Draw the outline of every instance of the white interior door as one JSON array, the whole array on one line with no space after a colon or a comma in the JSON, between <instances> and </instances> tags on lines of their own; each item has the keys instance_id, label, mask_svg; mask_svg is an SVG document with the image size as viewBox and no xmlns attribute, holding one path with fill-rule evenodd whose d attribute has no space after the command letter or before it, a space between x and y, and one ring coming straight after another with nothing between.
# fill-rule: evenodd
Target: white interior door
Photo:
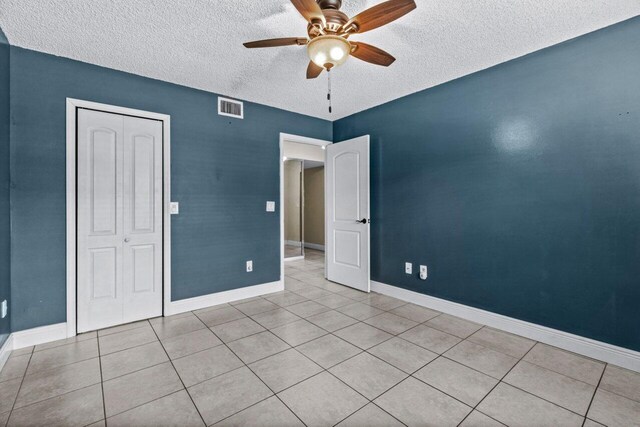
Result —
<instances>
[{"instance_id":1,"label":"white interior door","mask_svg":"<svg viewBox=\"0 0 640 427\"><path fill-rule=\"evenodd\" d=\"M343 284L366 292L370 292L370 262L369 185L369 135L342 142L328 145L326 149L325 174L326 267L328 280Z\"/></svg>"},{"instance_id":2,"label":"white interior door","mask_svg":"<svg viewBox=\"0 0 640 427\"><path fill-rule=\"evenodd\" d=\"M77 142L77 331L83 332L162 315L162 122L83 109L78 109Z\"/></svg>"}]
</instances>

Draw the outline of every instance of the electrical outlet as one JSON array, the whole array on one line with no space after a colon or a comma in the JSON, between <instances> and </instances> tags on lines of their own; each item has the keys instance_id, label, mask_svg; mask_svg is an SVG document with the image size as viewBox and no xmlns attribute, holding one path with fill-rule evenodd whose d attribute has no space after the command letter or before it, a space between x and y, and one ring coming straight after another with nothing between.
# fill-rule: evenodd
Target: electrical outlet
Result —
<instances>
[{"instance_id":1,"label":"electrical outlet","mask_svg":"<svg viewBox=\"0 0 640 427\"><path fill-rule=\"evenodd\" d=\"M266 211L269 212L275 212L275 201L267 201L266 204Z\"/></svg>"},{"instance_id":2,"label":"electrical outlet","mask_svg":"<svg viewBox=\"0 0 640 427\"><path fill-rule=\"evenodd\" d=\"M425 280L426 280L428 276L428 272L427 267L426 265L420 265L420 279Z\"/></svg>"},{"instance_id":3,"label":"electrical outlet","mask_svg":"<svg viewBox=\"0 0 640 427\"><path fill-rule=\"evenodd\" d=\"M179 213L179 203L177 202L170 202L170 214L173 215L178 215Z\"/></svg>"},{"instance_id":4,"label":"electrical outlet","mask_svg":"<svg viewBox=\"0 0 640 427\"><path fill-rule=\"evenodd\" d=\"M7 300L3 300L1 306L1 318L5 318L7 316L8 308Z\"/></svg>"},{"instance_id":5,"label":"electrical outlet","mask_svg":"<svg viewBox=\"0 0 640 427\"><path fill-rule=\"evenodd\" d=\"M250 260L246 262L246 271L248 272L252 272L253 270L253 264L252 260Z\"/></svg>"},{"instance_id":6,"label":"electrical outlet","mask_svg":"<svg viewBox=\"0 0 640 427\"><path fill-rule=\"evenodd\" d=\"M408 274L412 274L412 263L406 262L405 263L405 273Z\"/></svg>"}]
</instances>

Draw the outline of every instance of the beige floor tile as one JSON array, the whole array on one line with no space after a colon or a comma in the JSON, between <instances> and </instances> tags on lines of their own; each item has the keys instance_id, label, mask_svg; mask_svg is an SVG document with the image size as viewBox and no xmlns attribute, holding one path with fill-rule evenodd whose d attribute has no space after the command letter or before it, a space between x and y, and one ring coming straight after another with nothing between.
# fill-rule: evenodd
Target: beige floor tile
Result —
<instances>
[{"instance_id":1,"label":"beige floor tile","mask_svg":"<svg viewBox=\"0 0 640 427\"><path fill-rule=\"evenodd\" d=\"M370 305L359 302L353 302L355 303L338 308L337 311L358 320L365 320L383 313L384 311Z\"/></svg>"},{"instance_id":2,"label":"beige floor tile","mask_svg":"<svg viewBox=\"0 0 640 427\"><path fill-rule=\"evenodd\" d=\"M248 367L272 390L277 393L322 371L321 367L294 349L290 349L266 358L252 364Z\"/></svg>"},{"instance_id":3,"label":"beige floor tile","mask_svg":"<svg viewBox=\"0 0 640 427\"><path fill-rule=\"evenodd\" d=\"M365 320L363 322L389 333L393 335L397 335L416 326L418 323L400 316L387 312L381 314Z\"/></svg>"},{"instance_id":4,"label":"beige floor tile","mask_svg":"<svg viewBox=\"0 0 640 427\"><path fill-rule=\"evenodd\" d=\"M374 293L370 293L368 297L360 301L367 304L368 304L384 311L388 311L401 306L406 305L406 302L385 295Z\"/></svg>"},{"instance_id":5,"label":"beige floor tile","mask_svg":"<svg viewBox=\"0 0 640 427\"><path fill-rule=\"evenodd\" d=\"M640 403L622 396L607 391L602 389L598 389L592 403L588 413L588 418L596 421L610 427L636 427L640 426Z\"/></svg>"},{"instance_id":6,"label":"beige floor tile","mask_svg":"<svg viewBox=\"0 0 640 427\"><path fill-rule=\"evenodd\" d=\"M304 427L304 425L277 397L272 396L238 413L215 424L216 427L246 427L250 426L255 427Z\"/></svg>"},{"instance_id":7,"label":"beige floor tile","mask_svg":"<svg viewBox=\"0 0 640 427\"><path fill-rule=\"evenodd\" d=\"M486 415L474 410L460 425L460 427L501 427L505 425L491 418Z\"/></svg>"},{"instance_id":8,"label":"beige floor tile","mask_svg":"<svg viewBox=\"0 0 640 427\"><path fill-rule=\"evenodd\" d=\"M251 318L265 328L269 329L284 325L301 319L300 317L283 308L279 308L274 310L259 314L251 317Z\"/></svg>"},{"instance_id":9,"label":"beige floor tile","mask_svg":"<svg viewBox=\"0 0 640 427\"><path fill-rule=\"evenodd\" d=\"M145 326L143 327L134 329L112 334L98 338L100 354L104 355L115 352L156 341L158 340L156 335L150 326Z\"/></svg>"},{"instance_id":10,"label":"beige floor tile","mask_svg":"<svg viewBox=\"0 0 640 427\"><path fill-rule=\"evenodd\" d=\"M347 305L352 304L353 300L344 296L337 294L333 294L314 300L318 303L333 309Z\"/></svg>"},{"instance_id":11,"label":"beige floor tile","mask_svg":"<svg viewBox=\"0 0 640 427\"><path fill-rule=\"evenodd\" d=\"M379 359L365 352L347 360L329 369L330 372L371 401L407 377L406 373Z\"/></svg>"},{"instance_id":12,"label":"beige floor tile","mask_svg":"<svg viewBox=\"0 0 640 427\"><path fill-rule=\"evenodd\" d=\"M98 357L98 346L97 339L91 339L79 342L56 347L33 353L27 373L28 375L36 373L93 358Z\"/></svg>"},{"instance_id":13,"label":"beige floor tile","mask_svg":"<svg viewBox=\"0 0 640 427\"><path fill-rule=\"evenodd\" d=\"M105 409L107 417L110 417L138 406L175 392L183 388L182 384L171 363L167 362L162 364L151 367L123 376L103 382Z\"/></svg>"},{"instance_id":14,"label":"beige floor tile","mask_svg":"<svg viewBox=\"0 0 640 427\"><path fill-rule=\"evenodd\" d=\"M160 340L164 340L206 328L206 325L197 317L191 313L186 316L175 317L173 316L154 319L150 322L157 335Z\"/></svg>"},{"instance_id":15,"label":"beige floor tile","mask_svg":"<svg viewBox=\"0 0 640 427\"><path fill-rule=\"evenodd\" d=\"M359 410L337 425L336 427L403 427L403 424L384 411L374 404L370 403L363 408Z\"/></svg>"},{"instance_id":16,"label":"beige floor tile","mask_svg":"<svg viewBox=\"0 0 640 427\"><path fill-rule=\"evenodd\" d=\"M572 379L568 377L521 360L502 381L507 383L579 414L586 415L587 410L595 391L595 387L577 380Z\"/></svg>"},{"instance_id":17,"label":"beige floor tile","mask_svg":"<svg viewBox=\"0 0 640 427\"><path fill-rule=\"evenodd\" d=\"M356 301L360 301L365 299L368 298L369 293L364 292L356 289L344 286L343 289L340 290L335 293L337 293L348 298L352 299Z\"/></svg>"},{"instance_id":18,"label":"beige floor tile","mask_svg":"<svg viewBox=\"0 0 640 427\"><path fill-rule=\"evenodd\" d=\"M640 403L640 373L635 372L612 365L607 365L599 387L603 389L620 395L636 401Z\"/></svg>"},{"instance_id":19,"label":"beige floor tile","mask_svg":"<svg viewBox=\"0 0 640 427\"><path fill-rule=\"evenodd\" d=\"M295 304L287 307L287 310L303 318L307 317L330 310L329 308L314 301L306 301L301 303Z\"/></svg>"},{"instance_id":20,"label":"beige floor tile","mask_svg":"<svg viewBox=\"0 0 640 427\"><path fill-rule=\"evenodd\" d=\"M349 326L358 322L358 321L335 310L331 310L308 317L306 320L316 325L329 332L333 332L339 329Z\"/></svg>"},{"instance_id":21,"label":"beige floor tile","mask_svg":"<svg viewBox=\"0 0 640 427\"><path fill-rule=\"evenodd\" d=\"M374 401L374 403L408 426L423 426L427 425L440 426L457 426L472 409L441 392L413 378L409 377Z\"/></svg>"},{"instance_id":22,"label":"beige floor tile","mask_svg":"<svg viewBox=\"0 0 640 427\"><path fill-rule=\"evenodd\" d=\"M478 406L477 410L507 425L515 427L522 426L531 426L533 419L538 426L549 426L578 427L582 425L583 418L572 412L504 383L500 383Z\"/></svg>"},{"instance_id":23,"label":"beige floor tile","mask_svg":"<svg viewBox=\"0 0 640 427\"><path fill-rule=\"evenodd\" d=\"M11 411L19 390L22 382L21 378L17 379L6 381L0 384L0 414L6 412Z\"/></svg>"},{"instance_id":24,"label":"beige floor tile","mask_svg":"<svg viewBox=\"0 0 640 427\"><path fill-rule=\"evenodd\" d=\"M324 368L327 369L363 351L355 346L333 335L326 335L322 337L299 346L296 349Z\"/></svg>"},{"instance_id":25,"label":"beige floor tile","mask_svg":"<svg viewBox=\"0 0 640 427\"><path fill-rule=\"evenodd\" d=\"M335 335L365 350L383 342L393 337L392 335L364 323L358 323L334 332Z\"/></svg>"},{"instance_id":26,"label":"beige floor tile","mask_svg":"<svg viewBox=\"0 0 640 427\"><path fill-rule=\"evenodd\" d=\"M8 426L83 426L91 424L102 419L104 415L101 385L97 384L27 406L13 411L9 420Z\"/></svg>"},{"instance_id":27,"label":"beige floor tile","mask_svg":"<svg viewBox=\"0 0 640 427\"><path fill-rule=\"evenodd\" d=\"M368 352L409 374L414 372L433 360L439 355L400 338L395 337L369 349Z\"/></svg>"},{"instance_id":28,"label":"beige floor tile","mask_svg":"<svg viewBox=\"0 0 640 427\"><path fill-rule=\"evenodd\" d=\"M310 284L303 283L304 286L297 289L293 290L293 292L306 298L309 300L312 300L332 295L332 292L309 285Z\"/></svg>"},{"instance_id":29,"label":"beige floor tile","mask_svg":"<svg viewBox=\"0 0 640 427\"><path fill-rule=\"evenodd\" d=\"M307 299L300 295L290 291L284 291L264 297L269 301L281 307L285 307L291 305L306 301Z\"/></svg>"},{"instance_id":30,"label":"beige floor tile","mask_svg":"<svg viewBox=\"0 0 640 427\"><path fill-rule=\"evenodd\" d=\"M262 298L260 298L253 301L235 305L234 307L242 312L246 315L250 316L273 310L279 308L279 306L269 301Z\"/></svg>"},{"instance_id":31,"label":"beige floor tile","mask_svg":"<svg viewBox=\"0 0 640 427\"><path fill-rule=\"evenodd\" d=\"M188 394L184 389L180 391L150 402L114 416L107 420L110 427L150 426L180 426L189 427L204 426L204 423Z\"/></svg>"},{"instance_id":32,"label":"beige floor tile","mask_svg":"<svg viewBox=\"0 0 640 427\"><path fill-rule=\"evenodd\" d=\"M32 353L35 347L36 346L27 346L29 347L25 347L18 349L14 349L10 354L9 358L12 358L17 356L28 355Z\"/></svg>"},{"instance_id":33,"label":"beige floor tile","mask_svg":"<svg viewBox=\"0 0 640 427\"><path fill-rule=\"evenodd\" d=\"M34 352L42 351L64 345L81 342L86 340L93 339L97 337L97 332L85 332L87 333L82 333L70 338L58 340L42 344L36 345L34 349Z\"/></svg>"},{"instance_id":34,"label":"beige floor tile","mask_svg":"<svg viewBox=\"0 0 640 427\"><path fill-rule=\"evenodd\" d=\"M468 341L462 341L444 354L444 356L457 362L467 366L498 379L501 379L519 360L499 352Z\"/></svg>"},{"instance_id":35,"label":"beige floor tile","mask_svg":"<svg viewBox=\"0 0 640 427\"><path fill-rule=\"evenodd\" d=\"M213 348L184 357L173 361L175 368L186 387L199 383L243 366L242 361L225 346L218 346Z\"/></svg>"},{"instance_id":36,"label":"beige floor tile","mask_svg":"<svg viewBox=\"0 0 640 427\"><path fill-rule=\"evenodd\" d=\"M391 313L401 316L419 323L422 323L435 317L440 315L441 313L437 311L413 304L405 304L407 305L400 306L391 310Z\"/></svg>"},{"instance_id":37,"label":"beige floor tile","mask_svg":"<svg viewBox=\"0 0 640 427\"><path fill-rule=\"evenodd\" d=\"M427 327L428 326L458 337L464 339L468 337L480 329L482 325L472 322L453 316L446 314L442 314L426 322Z\"/></svg>"},{"instance_id":38,"label":"beige floor tile","mask_svg":"<svg viewBox=\"0 0 640 427\"><path fill-rule=\"evenodd\" d=\"M601 362L569 352L541 343L537 343L526 355L523 360L564 375L587 383L596 386L600 380L605 364Z\"/></svg>"},{"instance_id":39,"label":"beige floor tile","mask_svg":"<svg viewBox=\"0 0 640 427\"><path fill-rule=\"evenodd\" d=\"M327 372L323 372L281 392L279 396L286 405L308 426L321 426L334 425L366 405L368 401L362 396Z\"/></svg>"},{"instance_id":40,"label":"beige floor tile","mask_svg":"<svg viewBox=\"0 0 640 427\"><path fill-rule=\"evenodd\" d=\"M516 358L521 358L535 345L535 341L505 332L490 328L484 327L469 337L468 340L475 343L498 351Z\"/></svg>"},{"instance_id":41,"label":"beige floor tile","mask_svg":"<svg viewBox=\"0 0 640 427\"><path fill-rule=\"evenodd\" d=\"M416 372L413 376L474 408L497 384L498 380L443 357L440 357Z\"/></svg>"},{"instance_id":42,"label":"beige floor tile","mask_svg":"<svg viewBox=\"0 0 640 427\"><path fill-rule=\"evenodd\" d=\"M211 425L261 401L273 394L262 381L246 367L242 367L189 388L188 391L207 425Z\"/></svg>"},{"instance_id":43,"label":"beige floor tile","mask_svg":"<svg viewBox=\"0 0 640 427\"><path fill-rule=\"evenodd\" d=\"M211 327L211 329L222 341L227 343L239 339L264 331L266 329L247 316L240 319Z\"/></svg>"},{"instance_id":44,"label":"beige floor tile","mask_svg":"<svg viewBox=\"0 0 640 427\"><path fill-rule=\"evenodd\" d=\"M11 357L6 361L4 366L0 372L0 383L6 381L23 377L25 373L30 360L32 356L31 354L22 355Z\"/></svg>"},{"instance_id":45,"label":"beige floor tile","mask_svg":"<svg viewBox=\"0 0 640 427\"><path fill-rule=\"evenodd\" d=\"M269 331L265 331L245 338L228 343L229 348L243 361L248 364L288 349L290 346Z\"/></svg>"},{"instance_id":46,"label":"beige floor tile","mask_svg":"<svg viewBox=\"0 0 640 427\"><path fill-rule=\"evenodd\" d=\"M195 312L196 316L209 327L223 324L246 317L241 311L230 305L224 305L224 306L207 309L199 310Z\"/></svg>"},{"instance_id":47,"label":"beige floor tile","mask_svg":"<svg viewBox=\"0 0 640 427\"><path fill-rule=\"evenodd\" d=\"M604 425L594 421L587 418L584 423L582 427L605 427Z\"/></svg>"},{"instance_id":48,"label":"beige floor tile","mask_svg":"<svg viewBox=\"0 0 640 427\"><path fill-rule=\"evenodd\" d=\"M149 326L149 322L146 320L141 320L143 321L134 322L103 329L97 331L98 336L103 336L125 331L138 328L140 327Z\"/></svg>"},{"instance_id":49,"label":"beige floor tile","mask_svg":"<svg viewBox=\"0 0 640 427\"><path fill-rule=\"evenodd\" d=\"M207 328L176 336L161 341L166 351L171 359L175 359L181 357L216 346L221 345L222 341L217 337Z\"/></svg>"},{"instance_id":50,"label":"beige floor tile","mask_svg":"<svg viewBox=\"0 0 640 427\"><path fill-rule=\"evenodd\" d=\"M100 383L101 379L99 362L98 358L88 360L42 372L32 375L25 376L15 406L16 408L28 405L82 388L95 384Z\"/></svg>"},{"instance_id":51,"label":"beige floor tile","mask_svg":"<svg viewBox=\"0 0 640 427\"><path fill-rule=\"evenodd\" d=\"M297 346L327 334L326 331L305 320L302 319L297 321L280 326L271 330L271 332L280 338L288 344L292 346Z\"/></svg>"},{"instance_id":52,"label":"beige floor tile","mask_svg":"<svg viewBox=\"0 0 640 427\"><path fill-rule=\"evenodd\" d=\"M461 339L452 335L446 333L423 325L419 325L399 335L401 338L434 352L440 354L445 352L461 341Z\"/></svg>"},{"instance_id":53,"label":"beige floor tile","mask_svg":"<svg viewBox=\"0 0 640 427\"><path fill-rule=\"evenodd\" d=\"M127 374L165 362L169 360L164 350L159 342L153 342L148 344L109 354L101 357L101 365L103 381L111 379Z\"/></svg>"}]
</instances>

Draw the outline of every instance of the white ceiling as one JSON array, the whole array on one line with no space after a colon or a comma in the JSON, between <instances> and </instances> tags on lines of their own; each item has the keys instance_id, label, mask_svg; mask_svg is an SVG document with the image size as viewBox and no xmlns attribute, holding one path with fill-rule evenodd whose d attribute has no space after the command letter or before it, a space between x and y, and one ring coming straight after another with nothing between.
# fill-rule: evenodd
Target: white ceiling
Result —
<instances>
[{"instance_id":1,"label":"white ceiling","mask_svg":"<svg viewBox=\"0 0 640 427\"><path fill-rule=\"evenodd\" d=\"M306 80L305 72L308 60L304 46L248 50L241 45L246 41L276 37L305 36L306 23L287 0L0 0L0 25L13 45L66 57L327 119L334 120L598 29L640 14L640 0L417 0L417 10L387 26L352 38L378 46L396 57L397 61L389 68L374 66L352 58L333 72L334 114L328 114L326 100L327 81L325 75L313 81ZM342 10L350 16L382 0L344 0Z\"/></svg>"}]
</instances>

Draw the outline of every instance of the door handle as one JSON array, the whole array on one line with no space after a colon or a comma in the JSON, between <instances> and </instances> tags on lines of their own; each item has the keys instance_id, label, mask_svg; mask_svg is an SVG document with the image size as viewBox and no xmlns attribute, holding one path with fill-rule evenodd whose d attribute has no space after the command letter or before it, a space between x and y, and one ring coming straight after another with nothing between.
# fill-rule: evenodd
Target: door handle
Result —
<instances>
[{"instance_id":1,"label":"door handle","mask_svg":"<svg viewBox=\"0 0 640 427\"><path fill-rule=\"evenodd\" d=\"M126 237L125 239L124 237L124 242L127 243L130 241L130 238Z\"/></svg>"},{"instance_id":2,"label":"door handle","mask_svg":"<svg viewBox=\"0 0 640 427\"><path fill-rule=\"evenodd\" d=\"M360 223L365 224L369 222L366 218L364 218L360 220L356 220L357 223Z\"/></svg>"}]
</instances>

